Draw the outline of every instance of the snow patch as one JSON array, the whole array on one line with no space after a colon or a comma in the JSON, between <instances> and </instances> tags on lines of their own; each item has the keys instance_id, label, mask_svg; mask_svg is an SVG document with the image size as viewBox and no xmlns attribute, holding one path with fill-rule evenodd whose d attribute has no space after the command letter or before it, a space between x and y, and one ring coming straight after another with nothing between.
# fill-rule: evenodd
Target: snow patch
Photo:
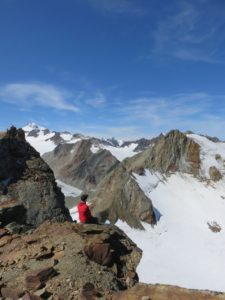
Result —
<instances>
[{"instance_id":1,"label":"snow patch","mask_svg":"<svg viewBox=\"0 0 225 300\"><path fill-rule=\"evenodd\" d=\"M100 149L97 145L92 145L90 149L93 154L94 152L94 154L98 152Z\"/></svg>"},{"instance_id":2,"label":"snow patch","mask_svg":"<svg viewBox=\"0 0 225 300\"><path fill-rule=\"evenodd\" d=\"M124 160L125 158L134 156L138 152L134 152L135 148L139 145L135 143L133 143L128 146L122 147L116 147L104 145L100 145L101 148L110 151L113 156L114 156L120 161Z\"/></svg>"},{"instance_id":3,"label":"snow patch","mask_svg":"<svg viewBox=\"0 0 225 300\"><path fill-rule=\"evenodd\" d=\"M78 197L82 192L83 191L79 189L70 185L66 184L63 182L59 180L56 180L58 186L61 188L62 192L65 196Z\"/></svg>"}]
</instances>

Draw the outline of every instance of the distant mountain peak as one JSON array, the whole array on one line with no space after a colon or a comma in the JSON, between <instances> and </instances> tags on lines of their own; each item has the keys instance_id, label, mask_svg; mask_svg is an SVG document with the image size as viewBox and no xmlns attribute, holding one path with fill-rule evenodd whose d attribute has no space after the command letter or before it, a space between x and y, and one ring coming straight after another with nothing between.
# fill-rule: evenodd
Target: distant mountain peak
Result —
<instances>
[{"instance_id":1,"label":"distant mountain peak","mask_svg":"<svg viewBox=\"0 0 225 300\"><path fill-rule=\"evenodd\" d=\"M32 122L28 123L25 127L24 125L23 129L25 132L35 130L45 130L46 128L39 125L34 122Z\"/></svg>"}]
</instances>

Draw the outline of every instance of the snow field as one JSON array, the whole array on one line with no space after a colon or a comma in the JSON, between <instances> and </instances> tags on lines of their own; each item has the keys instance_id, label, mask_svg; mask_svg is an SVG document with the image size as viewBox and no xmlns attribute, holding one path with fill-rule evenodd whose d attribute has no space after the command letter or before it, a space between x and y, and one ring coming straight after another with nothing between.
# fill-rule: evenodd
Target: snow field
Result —
<instances>
[{"instance_id":1,"label":"snow field","mask_svg":"<svg viewBox=\"0 0 225 300\"><path fill-rule=\"evenodd\" d=\"M165 181L146 170L146 176L141 176L135 175L136 179L140 186L146 194L152 201L155 208L160 212L161 216L157 224L153 227L144 223L145 231L141 231L129 228L127 224L119 221L117 225L126 232L131 239L143 250L143 256L137 270L141 282L150 283L160 283L176 285L188 288L199 289L207 289L219 291L225 291L225 284L224 280L225 272L224 264L225 260L225 201L222 197L225 195L224 184L220 183L215 187L199 181L195 178L189 175L179 174L174 174ZM207 223L216 221L223 229L219 232L215 233L210 230ZM152 190L152 185L158 180L157 186Z\"/></svg>"}]
</instances>

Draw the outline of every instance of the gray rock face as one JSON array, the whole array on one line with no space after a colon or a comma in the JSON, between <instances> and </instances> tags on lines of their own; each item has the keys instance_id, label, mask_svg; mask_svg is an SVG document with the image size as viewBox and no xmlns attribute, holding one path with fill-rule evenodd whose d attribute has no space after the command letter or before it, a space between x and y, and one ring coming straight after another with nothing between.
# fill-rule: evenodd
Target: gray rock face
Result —
<instances>
[{"instance_id":1,"label":"gray rock face","mask_svg":"<svg viewBox=\"0 0 225 300\"><path fill-rule=\"evenodd\" d=\"M37 151L32 148L25 140L23 131L14 127L12 127L3 138L0 139L0 180L3 187L0 197L0 221L5 225L12 222L19 222L30 225L36 226L49 219L59 221L71 220L69 213L64 204L64 196L59 188L57 187L53 173L46 163L42 159ZM19 221L16 212L20 215Z\"/></svg>"},{"instance_id":2,"label":"gray rock face","mask_svg":"<svg viewBox=\"0 0 225 300\"><path fill-rule=\"evenodd\" d=\"M124 164L128 170L133 171L138 173L145 168L154 171L158 171L162 173L167 173L174 172L178 171L198 175L200 167L200 146L192 140L186 137L186 135L177 130L174 130L169 132L166 136L162 136L153 146L139 154L129 159L125 160Z\"/></svg>"},{"instance_id":3,"label":"gray rock face","mask_svg":"<svg viewBox=\"0 0 225 300\"><path fill-rule=\"evenodd\" d=\"M141 222L142 221L152 224L155 224L155 217L151 201L144 193L140 188L135 180L132 176L121 164L107 176L103 182L99 186L97 192L94 196L93 201L93 213L98 215L101 220L104 221L107 219L114 224L118 219L125 221L132 227L143 229Z\"/></svg>"},{"instance_id":4,"label":"gray rock face","mask_svg":"<svg viewBox=\"0 0 225 300\"><path fill-rule=\"evenodd\" d=\"M77 187L83 190L89 190L95 189L98 184L119 162L109 151L105 150L100 150L96 153L92 153L90 149L92 145L91 140L83 140L73 144L66 144L57 146L53 152L47 153L43 155L44 160L46 161L53 170L56 178L60 179L66 183Z\"/></svg>"}]
</instances>

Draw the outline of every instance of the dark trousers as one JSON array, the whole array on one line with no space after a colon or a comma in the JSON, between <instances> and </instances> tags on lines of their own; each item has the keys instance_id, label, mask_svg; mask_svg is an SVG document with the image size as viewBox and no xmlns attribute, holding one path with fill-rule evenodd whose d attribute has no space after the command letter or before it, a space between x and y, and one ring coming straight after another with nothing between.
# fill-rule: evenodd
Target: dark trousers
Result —
<instances>
[{"instance_id":1,"label":"dark trousers","mask_svg":"<svg viewBox=\"0 0 225 300\"><path fill-rule=\"evenodd\" d=\"M85 223L88 224L99 224L98 219L99 218L95 217L92 216L90 220L87 222Z\"/></svg>"}]
</instances>

